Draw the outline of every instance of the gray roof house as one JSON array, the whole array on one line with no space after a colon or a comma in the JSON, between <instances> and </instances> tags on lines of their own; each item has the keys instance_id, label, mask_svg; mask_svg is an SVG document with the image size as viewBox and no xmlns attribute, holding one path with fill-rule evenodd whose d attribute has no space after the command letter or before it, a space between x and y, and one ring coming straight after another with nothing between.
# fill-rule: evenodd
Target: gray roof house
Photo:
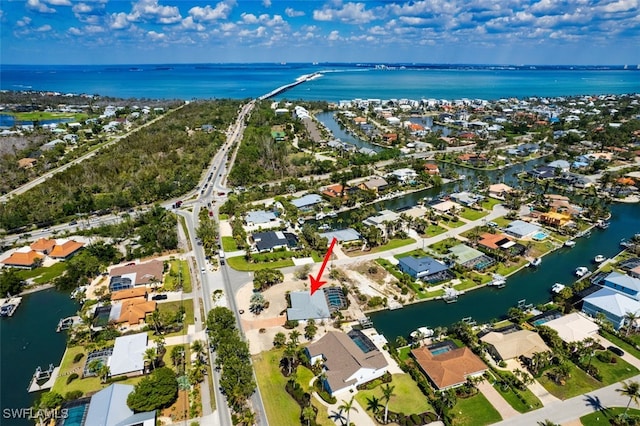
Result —
<instances>
[{"instance_id":1,"label":"gray roof house","mask_svg":"<svg viewBox=\"0 0 640 426\"><path fill-rule=\"evenodd\" d=\"M616 330L625 325L625 315L628 313L640 313L640 302L613 290L613 289L605 287L588 296L583 299L583 304L582 311L587 314L594 317L599 313L603 313L606 317L613 325Z\"/></svg>"},{"instance_id":2,"label":"gray roof house","mask_svg":"<svg viewBox=\"0 0 640 426\"><path fill-rule=\"evenodd\" d=\"M534 224L533 224L519 220L517 220L510 223L508 227L504 231L504 232L515 237L519 239L525 238L533 235L542 230L542 228Z\"/></svg>"},{"instance_id":3,"label":"gray roof house","mask_svg":"<svg viewBox=\"0 0 640 426\"><path fill-rule=\"evenodd\" d=\"M245 223L250 226L268 224L272 223L277 222L278 218L274 212L269 212L262 210L256 211L251 211L246 214L245 219Z\"/></svg>"},{"instance_id":4,"label":"gray roof house","mask_svg":"<svg viewBox=\"0 0 640 426\"><path fill-rule=\"evenodd\" d=\"M147 333L137 333L116 338L112 354L108 362L110 369L111 376L125 375L132 375L143 374L145 365L144 360L144 353L147 348L148 337Z\"/></svg>"},{"instance_id":5,"label":"gray roof house","mask_svg":"<svg viewBox=\"0 0 640 426\"><path fill-rule=\"evenodd\" d=\"M112 384L94 394L91 398L85 419L83 424L87 426L155 426L156 418L155 411L145 412L135 414L127 405L127 400L128 396L134 389L134 385L118 384Z\"/></svg>"},{"instance_id":6,"label":"gray roof house","mask_svg":"<svg viewBox=\"0 0 640 426\"><path fill-rule=\"evenodd\" d=\"M321 196L317 194L308 194L296 199L291 200L291 204L297 208L301 210L307 210L311 209L315 205L321 203L323 200Z\"/></svg>"},{"instance_id":7,"label":"gray roof house","mask_svg":"<svg viewBox=\"0 0 640 426\"><path fill-rule=\"evenodd\" d=\"M353 228L345 228L347 229L336 230L330 231L323 233L318 234L322 237L327 238L329 244L334 237L340 242L345 242L356 241L361 239L361 235Z\"/></svg>"},{"instance_id":8,"label":"gray roof house","mask_svg":"<svg viewBox=\"0 0 640 426\"><path fill-rule=\"evenodd\" d=\"M348 334L334 331L330 331L316 342L307 346L306 351L313 365L317 361L323 362L326 378L322 382L331 395L355 389L358 385L365 383L382 376L388 371L388 364L384 356L368 338L360 330L353 330ZM359 341L357 345L354 340Z\"/></svg>"},{"instance_id":9,"label":"gray roof house","mask_svg":"<svg viewBox=\"0 0 640 426\"><path fill-rule=\"evenodd\" d=\"M472 192L462 191L464 192L454 193L450 195L450 198L456 202L465 206L472 206L480 202L486 198L482 195L471 193Z\"/></svg>"},{"instance_id":10,"label":"gray roof house","mask_svg":"<svg viewBox=\"0 0 640 426\"><path fill-rule=\"evenodd\" d=\"M601 285L612 289L636 300L640 300L640 279L614 271L607 275L603 280Z\"/></svg>"},{"instance_id":11,"label":"gray roof house","mask_svg":"<svg viewBox=\"0 0 640 426\"><path fill-rule=\"evenodd\" d=\"M328 319L331 315L326 296L323 290L315 291L312 296L309 291L296 291L289 294L292 307L287 309L287 319L292 320L303 321L311 319Z\"/></svg>"},{"instance_id":12,"label":"gray roof house","mask_svg":"<svg viewBox=\"0 0 640 426\"><path fill-rule=\"evenodd\" d=\"M424 257L418 258L411 256L406 256L399 259L399 263L398 266L401 271L408 274L414 279L418 278L426 282L437 282L449 279L451 276L447 273L448 267L444 264L430 257Z\"/></svg>"}]
</instances>

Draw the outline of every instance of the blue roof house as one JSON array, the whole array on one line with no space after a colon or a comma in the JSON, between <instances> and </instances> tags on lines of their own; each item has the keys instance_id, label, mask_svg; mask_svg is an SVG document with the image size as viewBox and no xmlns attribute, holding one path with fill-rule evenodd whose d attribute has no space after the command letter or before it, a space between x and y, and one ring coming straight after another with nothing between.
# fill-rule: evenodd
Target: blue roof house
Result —
<instances>
[{"instance_id":1,"label":"blue roof house","mask_svg":"<svg viewBox=\"0 0 640 426\"><path fill-rule=\"evenodd\" d=\"M401 271L408 274L415 279L420 279L426 282L437 282L446 280L450 278L448 271L448 267L444 264L430 257L424 257L418 258L411 256L405 256L407 257L400 258L398 266Z\"/></svg>"},{"instance_id":2,"label":"blue roof house","mask_svg":"<svg viewBox=\"0 0 640 426\"><path fill-rule=\"evenodd\" d=\"M91 397L85 420L84 425L89 426L154 426L156 421L156 415L155 411L143 412L135 414L127 405L127 400L128 396L134 389L134 385L118 384L112 384L106 388L102 389Z\"/></svg>"},{"instance_id":3,"label":"blue roof house","mask_svg":"<svg viewBox=\"0 0 640 426\"><path fill-rule=\"evenodd\" d=\"M611 322L616 330L621 328L625 323L625 315L628 313L640 313L640 302L624 295L607 287L605 287L584 298L583 303L582 311L587 314L594 317L599 313L603 313L609 322Z\"/></svg>"},{"instance_id":4,"label":"blue roof house","mask_svg":"<svg viewBox=\"0 0 640 426\"><path fill-rule=\"evenodd\" d=\"M616 272L612 272L604 278L602 285L609 288L626 295L636 300L640 300L640 279Z\"/></svg>"}]
</instances>

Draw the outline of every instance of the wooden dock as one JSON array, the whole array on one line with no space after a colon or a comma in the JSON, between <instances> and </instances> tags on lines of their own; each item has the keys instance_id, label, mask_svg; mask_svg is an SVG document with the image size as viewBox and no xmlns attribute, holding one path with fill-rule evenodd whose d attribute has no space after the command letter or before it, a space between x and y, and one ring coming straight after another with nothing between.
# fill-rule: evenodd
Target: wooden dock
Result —
<instances>
[{"instance_id":1,"label":"wooden dock","mask_svg":"<svg viewBox=\"0 0 640 426\"><path fill-rule=\"evenodd\" d=\"M42 371L40 367L37 368L35 372L27 389L29 393L36 392L44 390L48 390L52 388L59 374L60 370L60 366L55 367L51 363L48 370ZM40 385L39 386L38 382L43 380L47 380L45 382Z\"/></svg>"}]
</instances>

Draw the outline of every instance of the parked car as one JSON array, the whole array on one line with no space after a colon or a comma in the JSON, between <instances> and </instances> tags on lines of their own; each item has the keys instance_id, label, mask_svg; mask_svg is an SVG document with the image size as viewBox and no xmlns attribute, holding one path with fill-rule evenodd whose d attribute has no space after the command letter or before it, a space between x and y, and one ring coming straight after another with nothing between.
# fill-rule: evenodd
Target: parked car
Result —
<instances>
[{"instance_id":1,"label":"parked car","mask_svg":"<svg viewBox=\"0 0 640 426\"><path fill-rule=\"evenodd\" d=\"M152 297L152 300L165 300L169 297L165 294L157 294Z\"/></svg>"},{"instance_id":2,"label":"parked car","mask_svg":"<svg viewBox=\"0 0 640 426\"><path fill-rule=\"evenodd\" d=\"M608 346L607 349L613 353L619 356L623 356L624 355L624 351L621 349L617 347L613 346Z\"/></svg>"}]
</instances>

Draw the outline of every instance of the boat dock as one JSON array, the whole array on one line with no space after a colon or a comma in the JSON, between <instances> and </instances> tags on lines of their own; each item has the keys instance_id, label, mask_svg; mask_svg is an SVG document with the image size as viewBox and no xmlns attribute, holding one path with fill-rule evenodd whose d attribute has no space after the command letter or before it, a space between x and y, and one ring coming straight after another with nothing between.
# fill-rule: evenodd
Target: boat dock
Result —
<instances>
[{"instance_id":1,"label":"boat dock","mask_svg":"<svg viewBox=\"0 0 640 426\"><path fill-rule=\"evenodd\" d=\"M8 317L13 316L17 308L20 304L22 300L22 297L17 296L13 297L4 298L0 299L0 316L4 317Z\"/></svg>"},{"instance_id":2,"label":"boat dock","mask_svg":"<svg viewBox=\"0 0 640 426\"><path fill-rule=\"evenodd\" d=\"M61 319L60 320L55 331L58 332L72 328L77 325L81 324L82 320L79 316L73 316Z\"/></svg>"},{"instance_id":3,"label":"boat dock","mask_svg":"<svg viewBox=\"0 0 640 426\"><path fill-rule=\"evenodd\" d=\"M54 367L53 364L50 364L48 369L44 372L39 365L35 371L28 388L29 393L47 390L52 388L58 376L60 371L60 367ZM40 384L38 383L44 381L44 383Z\"/></svg>"},{"instance_id":4,"label":"boat dock","mask_svg":"<svg viewBox=\"0 0 640 426\"><path fill-rule=\"evenodd\" d=\"M323 74L317 72L312 74L302 76L298 78L293 82L279 87L266 94L259 97L258 100L263 100L268 99L279 94L288 90L303 83L317 78Z\"/></svg>"}]
</instances>

